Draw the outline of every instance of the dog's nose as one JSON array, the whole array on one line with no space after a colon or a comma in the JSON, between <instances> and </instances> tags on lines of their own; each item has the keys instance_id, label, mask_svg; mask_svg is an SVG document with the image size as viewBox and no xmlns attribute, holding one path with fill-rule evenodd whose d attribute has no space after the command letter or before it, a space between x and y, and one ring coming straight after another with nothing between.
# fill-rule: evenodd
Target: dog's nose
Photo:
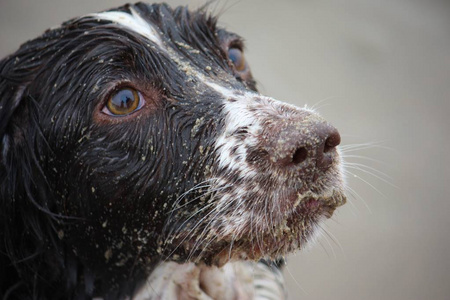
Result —
<instances>
[{"instance_id":1,"label":"dog's nose","mask_svg":"<svg viewBox=\"0 0 450 300\"><path fill-rule=\"evenodd\" d=\"M340 144L341 138L337 129L315 114L310 113L306 113L294 118L276 120L271 122L270 126L262 133L262 144L263 152L267 154L271 163L288 172L298 172L303 173L312 170L327 171L337 157L336 147ZM261 156L260 159L265 159Z\"/></svg>"},{"instance_id":2,"label":"dog's nose","mask_svg":"<svg viewBox=\"0 0 450 300\"><path fill-rule=\"evenodd\" d=\"M285 157L280 159L288 165L300 165L306 161L311 160L310 164L315 164L317 168L324 171L332 165L333 161L335 147L340 144L341 138L338 130L329 124L322 122L313 125L308 130L309 132L304 136L299 136L297 142L298 143L293 150L285 152ZM290 133L294 135L299 135L296 133ZM286 148L290 148L288 144ZM287 140L287 143L292 142Z\"/></svg>"}]
</instances>

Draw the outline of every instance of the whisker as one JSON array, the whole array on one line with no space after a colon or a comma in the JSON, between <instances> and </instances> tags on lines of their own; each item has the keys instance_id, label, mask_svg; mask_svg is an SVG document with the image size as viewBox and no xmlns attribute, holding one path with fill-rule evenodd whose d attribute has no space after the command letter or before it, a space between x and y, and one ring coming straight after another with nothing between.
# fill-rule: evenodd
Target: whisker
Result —
<instances>
[{"instance_id":1,"label":"whisker","mask_svg":"<svg viewBox=\"0 0 450 300\"><path fill-rule=\"evenodd\" d=\"M391 186L391 187L398 188L397 186L380 176L374 173L375 172L379 173L384 176L388 178L388 179L392 179L392 178L382 172L368 166L363 165L354 163L345 163L347 164L343 164L347 167L345 168L357 170L372 176L385 183ZM363 168L366 168L370 170L366 170Z\"/></svg>"},{"instance_id":2,"label":"whisker","mask_svg":"<svg viewBox=\"0 0 450 300\"><path fill-rule=\"evenodd\" d=\"M235 232L234 234L233 232L232 236L229 249L228 259L231 260L231 256L232 250L236 236Z\"/></svg>"},{"instance_id":3,"label":"whisker","mask_svg":"<svg viewBox=\"0 0 450 300\"><path fill-rule=\"evenodd\" d=\"M286 264L286 269L289 275L293 280L297 286L298 287L299 287L302 292L307 296L310 294L307 292L306 291L297 280L290 270L289 266L290 265Z\"/></svg>"},{"instance_id":4,"label":"whisker","mask_svg":"<svg viewBox=\"0 0 450 300\"><path fill-rule=\"evenodd\" d=\"M325 235L333 242L337 245L342 254L345 256L345 252L343 248L341 243L339 241L336 236L331 233L331 231L326 228L327 226L327 224L323 222L324 223L319 223L318 225L322 230ZM335 258L337 258L336 256Z\"/></svg>"},{"instance_id":5,"label":"whisker","mask_svg":"<svg viewBox=\"0 0 450 300\"><path fill-rule=\"evenodd\" d=\"M369 206L365 200L352 188L348 186L347 185L346 190L349 191L352 196L356 196L356 198L360 200L364 204L366 208L369 212L371 215L372 213L372 212ZM357 210L358 210L356 206L350 201L349 202L352 206L354 208Z\"/></svg>"},{"instance_id":6,"label":"whisker","mask_svg":"<svg viewBox=\"0 0 450 300\"><path fill-rule=\"evenodd\" d=\"M379 170L364 164L353 162L343 162L343 165L346 166L352 167L355 166L362 168L364 168L378 174L379 175L385 177L386 179L390 179L392 180L393 178L387 174ZM369 175L373 175L375 174L371 174Z\"/></svg>"},{"instance_id":7,"label":"whisker","mask_svg":"<svg viewBox=\"0 0 450 300\"><path fill-rule=\"evenodd\" d=\"M233 184L229 184L222 187L219 187L205 191L205 193L196 197L182 205L175 208L166 213L173 213L173 212L182 208L188 205L205 196L209 194L212 194L219 191L229 188L233 186Z\"/></svg>"},{"instance_id":8,"label":"whisker","mask_svg":"<svg viewBox=\"0 0 450 300\"><path fill-rule=\"evenodd\" d=\"M180 228L184 228L182 227L191 219L196 215L202 211L216 204L214 203L209 203L197 211L193 214L179 226L177 230ZM164 261L167 261L175 252L182 244L187 238L195 229L195 227L191 228L187 235L184 237L182 241L178 243L178 244L170 254L165 257ZM206 218L209 214L208 212L202 219ZM173 233L174 232L170 232L169 236L171 236Z\"/></svg>"},{"instance_id":9,"label":"whisker","mask_svg":"<svg viewBox=\"0 0 450 300\"><path fill-rule=\"evenodd\" d=\"M204 241L203 238L206 237L208 231L211 224L215 221L217 217L222 211L226 209L233 204L233 201L228 201L230 202L226 203L223 207L217 206L213 209L204 217L200 220L194 225L193 230L199 226L203 221L206 218L213 213L214 213L213 217L211 217L209 221L205 226L202 232L198 237L196 242L194 245L192 250L190 252L189 256L189 260L195 252L202 243Z\"/></svg>"},{"instance_id":10,"label":"whisker","mask_svg":"<svg viewBox=\"0 0 450 300\"><path fill-rule=\"evenodd\" d=\"M349 171L344 171L347 173L351 176L351 177L356 178L367 184L369 186L383 197L387 199L387 196L383 193L377 188L372 184L366 180L356 174L353 173Z\"/></svg>"},{"instance_id":11,"label":"whisker","mask_svg":"<svg viewBox=\"0 0 450 300\"><path fill-rule=\"evenodd\" d=\"M381 145L381 143L380 143L375 142L371 143L351 144L339 146L338 148L343 154L350 152L363 150L368 149L382 149L386 150L395 151L395 149L385 146Z\"/></svg>"},{"instance_id":12,"label":"whisker","mask_svg":"<svg viewBox=\"0 0 450 300\"><path fill-rule=\"evenodd\" d=\"M313 110L314 111L320 110L322 108L331 105L331 103L324 103L331 100L336 99L336 97L335 96L331 96L322 99L313 104L309 109Z\"/></svg>"},{"instance_id":13,"label":"whisker","mask_svg":"<svg viewBox=\"0 0 450 300\"><path fill-rule=\"evenodd\" d=\"M341 157L344 158L344 163L347 158L354 158L367 160L373 162L384 165L385 166L389 166L389 164L383 161L375 159L370 157L359 155L350 155L343 153L341 153Z\"/></svg>"}]
</instances>

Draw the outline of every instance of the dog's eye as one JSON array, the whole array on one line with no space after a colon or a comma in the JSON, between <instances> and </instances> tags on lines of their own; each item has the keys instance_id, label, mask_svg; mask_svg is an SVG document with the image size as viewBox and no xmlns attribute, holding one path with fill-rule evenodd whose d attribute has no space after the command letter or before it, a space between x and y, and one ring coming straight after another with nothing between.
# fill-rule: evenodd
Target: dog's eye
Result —
<instances>
[{"instance_id":1,"label":"dog's eye","mask_svg":"<svg viewBox=\"0 0 450 300\"><path fill-rule=\"evenodd\" d=\"M237 48L230 48L228 51L228 57L231 61L235 67L236 71L241 72L245 70L246 68L246 63L242 50L241 50Z\"/></svg>"},{"instance_id":2,"label":"dog's eye","mask_svg":"<svg viewBox=\"0 0 450 300\"><path fill-rule=\"evenodd\" d=\"M124 88L117 91L111 95L102 111L103 112L109 115L118 116L122 116L127 115L135 111L140 109L143 105L143 101L139 92L134 89L130 88Z\"/></svg>"}]
</instances>

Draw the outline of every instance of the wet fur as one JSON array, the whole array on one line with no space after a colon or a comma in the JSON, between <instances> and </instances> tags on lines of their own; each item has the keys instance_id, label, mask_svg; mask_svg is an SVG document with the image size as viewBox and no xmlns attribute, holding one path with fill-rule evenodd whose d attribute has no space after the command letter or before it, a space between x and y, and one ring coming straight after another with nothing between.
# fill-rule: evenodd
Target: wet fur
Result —
<instances>
[{"instance_id":1,"label":"wet fur","mask_svg":"<svg viewBox=\"0 0 450 300\"><path fill-rule=\"evenodd\" d=\"M140 4L117 9L130 15L132 11L158 28L167 49L161 51L156 40L150 41L138 33L93 15L72 20L21 46L19 50L0 62L0 290L5 299L84 299L99 295L106 299L120 299L132 294L162 260L220 265L230 260L275 258L299 248L312 236L316 224L344 202L337 153L334 165L313 184L315 168L302 170L302 181L288 172L274 172L271 153L278 145L261 146L261 141L284 133L276 126L261 133L259 125L269 124L273 117L283 116L288 120L309 119L314 123L325 122L311 111L301 110L255 93L256 87L250 72L236 73L225 52L229 44L243 48L241 38L216 27L216 19L202 10L192 13L185 8L172 9L165 5ZM122 86L131 86L143 92L147 105L137 114L119 119L109 119L100 113L109 95ZM250 113L235 124L226 108L240 112L239 103L246 103ZM311 210L301 199L315 199L324 205ZM277 200L280 195L287 199Z\"/></svg>"}]
</instances>

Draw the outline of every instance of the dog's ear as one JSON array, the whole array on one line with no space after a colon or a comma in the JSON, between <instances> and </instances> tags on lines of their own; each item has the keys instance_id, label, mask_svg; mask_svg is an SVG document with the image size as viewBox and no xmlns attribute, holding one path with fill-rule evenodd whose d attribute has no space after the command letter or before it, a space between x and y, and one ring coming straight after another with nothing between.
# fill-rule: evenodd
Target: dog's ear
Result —
<instances>
[{"instance_id":1,"label":"dog's ear","mask_svg":"<svg viewBox=\"0 0 450 300\"><path fill-rule=\"evenodd\" d=\"M16 111L23 98L24 92L26 85L21 82L20 78L14 78L14 67L17 62L15 62L15 58L10 56L4 59L0 63L0 151L0 162L3 162L7 154L11 144L11 140L10 123L15 111Z\"/></svg>"},{"instance_id":2,"label":"dog's ear","mask_svg":"<svg viewBox=\"0 0 450 300\"><path fill-rule=\"evenodd\" d=\"M18 114L18 109L25 102L28 86L34 79L36 72L40 67L38 64L34 63L33 68L19 50L16 54L7 57L0 61L0 164L4 163L9 151L14 141L14 135L15 127L13 123L16 115Z\"/></svg>"}]
</instances>

